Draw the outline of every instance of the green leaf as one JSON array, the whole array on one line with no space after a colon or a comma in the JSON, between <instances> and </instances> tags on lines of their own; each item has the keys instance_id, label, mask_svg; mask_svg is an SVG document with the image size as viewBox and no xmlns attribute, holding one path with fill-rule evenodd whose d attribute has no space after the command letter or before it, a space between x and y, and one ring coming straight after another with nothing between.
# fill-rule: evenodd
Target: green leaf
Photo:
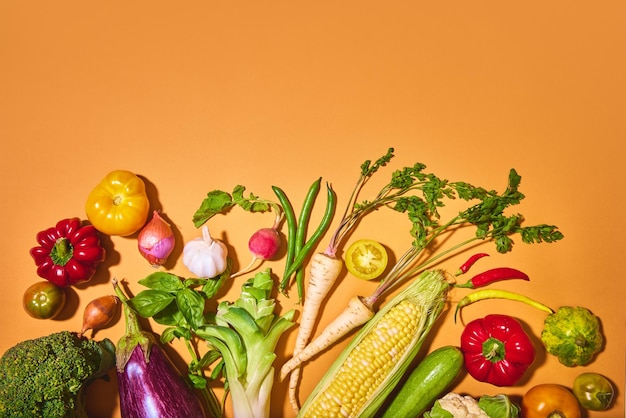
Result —
<instances>
[{"instance_id":1,"label":"green leaf","mask_svg":"<svg viewBox=\"0 0 626 418\"><path fill-rule=\"evenodd\" d=\"M275 347L279 338L287 329L291 328L294 324L293 319L295 315L295 310L290 310L273 323L265 337L265 340L274 347Z\"/></svg>"},{"instance_id":2,"label":"green leaf","mask_svg":"<svg viewBox=\"0 0 626 418\"><path fill-rule=\"evenodd\" d=\"M138 281L138 283L142 285L151 289L159 290L173 293L180 289L184 287L183 283L179 277L170 273L162 272L157 272L151 274L145 278Z\"/></svg>"},{"instance_id":3,"label":"green leaf","mask_svg":"<svg viewBox=\"0 0 626 418\"><path fill-rule=\"evenodd\" d=\"M208 367L214 363L218 360L222 358L222 356L219 350L213 349L208 351L202 357L196 366L198 369L202 369Z\"/></svg>"},{"instance_id":4,"label":"green leaf","mask_svg":"<svg viewBox=\"0 0 626 418\"><path fill-rule=\"evenodd\" d=\"M231 270L232 266L232 262L230 258L227 258L227 268L220 275L215 278L205 279L202 289L202 291L207 299L211 299L217 294L224 284L230 277Z\"/></svg>"},{"instance_id":5,"label":"green leaf","mask_svg":"<svg viewBox=\"0 0 626 418\"><path fill-rule=\"evenodd\" d=\"M234 188L233 193L233 201L243 209L243 210L254 213L257 212L266 212L271 209L272 203L266 200L260 198L254 194L250 193L248 197L244 196L245 187L239 185Z\"/></svg>"},{"instance_id":6,"label":"green leaf","mask_svg":"<svg viewBox=\"0 0 626 418\"><path fill-rule=\"evenodd\" d=\"M184 287L192 288L198 286L203 286L206 282L209 279L205 278L186 278L188 279L184 279L183 284Z\"/></svg>"},{"instance_id":7,"label":"green leaf","mask_svg":"<svg viewBox=\"0 0 626 418\"><path fill-rule=\"evenodd\" d=\"M145 318L151 317L167 307L175 298L173 294L160 290L149 289L142 291L132 298L129 301L130 306L141 316Z\"/></svg>"},{"instance_id":8,"label":"green leaf","mask_svg":"<svg viewBox=\"0 0 626 418\"><path fill-rule=\"evenodd\" d=\"M200 327L203 323L203 315L205 304L205 300L199 292L188 288L185 288L176 293L176 303L183 316L192 328L193 329Z\"/></svg>"},{"instance_id":9,"label":"green leaf","mask_svg":"<svg viewBox=\"0 0 626 418\"><path fill-rule=\"evenodd\" d=\"M214 381L215 380L219 379L223 372L225 365L225 361L221 359L214 367L211 373L211 377ZM224 383L224 388L227 393L228 391L228 383L227 379Z\"/></svg>"},{"instance_id":10,"label":"green leaf","mask_svg":"<svg viewBox=\"0 0 626 418\"><path fill-rule=\"evenodd\" d=\"M207 197L202 201L201 205L194 214L192 219L195 226L197 228L201 226L211 218L217 214L223 213L229 210L235 204L230 194L219 190L213 190L207 194Z\"/></svg>"},{"instance_id":11,"label":"green leaf","mask_svg":"<svg viewBox=\"0 0 626 418\"><path fill-rule=\"evenodd\" d=\"M196 334L218 349L221 353L226 363L227 370L230 369L236 373L234 376L239 377L246 371L247 363L246 348L239 334L233 330L225 326L217 326L207 325L196 330Z\"/></svg>"},{"instance_id":12,"label":"green leaf","mask_svg":"<svg viewBox=\"0 0 626 418\"><path fill-rule=\"evenodd\" d=\"M431 410L424 413L423 417L426 418L454 418L454 415L450 412L443 408L440 403L438 399L434 404Z\"/></svg>"},{"instance_id":13,"label":"green leaf","mask_svg":"<svg viewBox=\"0 0 626 418\"><path fill-rule=\"evenodd\" d=\"M179 309L176 303L171 303L151 317L156 322L162 325L173 326L179 326L188 327L189 325L186 321Z\"/></svg>"},{"instance_id":14,"label":"green leaf","mask_svg":"<svg viewBox=\"0 0 626 418\"><path fill-rule=\"evenodd\" d=\"M393 153L395 148L389 148L386 154L381 157L372 165L371 160L367 160L361 164L361 176L365 177L369 177L373 175L379 168L386 165L394 157Z\"/></svg>"},{"instance_id":15,"label":"green leaf","mask_svg":"<svg viewBox=\"0 0 626 418\"><path fill-rule=\"evenodd\" d=\"M549 243L557 241L563 238L564 236L557 228L556 226L543 224L531 227L527 227L521 228L520 232L524 243L538 243L545 242Z\"/></svg>"},{"instance_id":16,"label":"green leaf","mask_svg":"<svg viewBox=\"0 0 626 418\"><path fill-rule=\"evenodd\" d=\"M231 306L219 316L225 321L245 340L252 338L262 338L262 334L257 325L253 316L246 310L235 306Z\"/></svg>"},{"instance_id":17,"label":"green leaf","mask_svg":"<svg viewBox=\"0 0 626 418\"><path fill-rule=\"evenodd\" d=\"M187 340L191 339L191 333L187 329L179 327L169 327L165 328L161 334L160 341L164 344L169 343L175 339L180 338L187 339Z\"/></svg>"},{"instance_id":18,"label":"green leaf","mask_svg":"<svg viewBox=\"0 0 626 418\"><path fill-rule=\"evenodd\" d=\"M494 396L485 395L480 397L478 401L478 405L489 417L510 418L518 418L520 410L520 407L511 401L509 397L505 394L499 394Z\"/></svg>"},{"instance_id":19,"label":"green leaf","mask_svg":"<svg viewBox=\"0 0 626 418\"><path fill-rule=\"evenodd\" d=\"M191 373L187 375L189 379L192 384L193 387L197 389L203 389L207 387L207 379L203 376Z\"/></svg>"}]
</instances>

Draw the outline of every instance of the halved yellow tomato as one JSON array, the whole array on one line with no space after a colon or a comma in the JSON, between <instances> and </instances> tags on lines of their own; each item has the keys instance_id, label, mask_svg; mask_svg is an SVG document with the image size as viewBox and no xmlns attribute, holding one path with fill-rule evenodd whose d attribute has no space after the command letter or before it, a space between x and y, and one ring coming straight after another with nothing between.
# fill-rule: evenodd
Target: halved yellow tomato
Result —
<instances>
[{"instance_id":1,"label":"halved yellow tomato","mask_svg":"<svg viewBox=\"0 0 626 418\"><path fill-rule=\"evenodd\" d=\"M384 272L388 262L388 255L384 246L380 243L376 241L368 239L360 239L352 243L347 250L344 258L346 267L351 274L360 279L369 280L376 278Z\"/></svg>"},{"instance_id":2,"label":"halved yellow tomato","mask_svg":"<svg viewBox=\"0 0 626 418\"><path fill-rule=\"evenodd\" d=\"M114 170L106 175L104 179L94 188L87 198L86 207L86 213L89 220L94 227L101 232L108 235L128 236L140 230L145 224L149 215L150 203L146 192L145 183L135 174L126 170Z\"/></svg>"}]
</instances>

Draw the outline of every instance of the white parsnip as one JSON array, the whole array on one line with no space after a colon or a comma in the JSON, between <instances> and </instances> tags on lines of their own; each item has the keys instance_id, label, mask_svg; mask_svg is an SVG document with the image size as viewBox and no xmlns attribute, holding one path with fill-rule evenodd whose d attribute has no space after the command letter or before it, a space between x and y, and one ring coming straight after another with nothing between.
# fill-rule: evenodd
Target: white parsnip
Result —
<instances>
[{"instance_id":1,"label":"white parsnip","mask_svg":"<svg viewBox=\"0 0 626 418\"><path fill-rule=\"evenodd\" d=\"M373 308L365 303L363 298L357 296L350 299L347 307L329 324L324 329L315 339L308 344L283 365L281 369L281 380L301 364L327 348L351 331L364 324L374 316L374 312Z\"/></svg>"},{"instance_id":2,"label":"white parsnip","mask_svg":"<svg viewBox=\"0 0 626 418\"><path fill-rule=\"evenodd\" d=\"M343 260L336 255L341 244L352 228L356 226L360 218L386 203L381 199L366 205L357 205L357 201L360 191L374 173L387 164L393 156L393 148L389 148L387 153L373 163L368 160L361 165L361 172L354 189L351 195L338 227L333 234L327 247L324 252L314 254L311 260L310 276L305 296L301 323L294 349L294 355L298 354L308 343L317 320L320 307L338 278L343 266ZM289 387L289 396L292 407L297 412L299 408L296 393L300 371L298 367L292 371Z\"/></svg>"},{"instance_id":3,"label":"white parsnip","mask_svg":"<svg viewBox=\"0 0 626 418\"><path fill-rule=\"evenodd\" d=\"M303 305L302 314L294 348L294 356L306 347L311 337L317 318L321 304L326 297L341 272L343 265L343 261L339 258L318 252L313 255L311 259L309 283L307 287ZM299 368L293 372L290 381L289 390L290 402L295 412L299 408L296 394L296 389L300 374ZM281 376L282 381L288 372ZM294 370L293 366L290 371Z\"/></svg>"}]
</instances>

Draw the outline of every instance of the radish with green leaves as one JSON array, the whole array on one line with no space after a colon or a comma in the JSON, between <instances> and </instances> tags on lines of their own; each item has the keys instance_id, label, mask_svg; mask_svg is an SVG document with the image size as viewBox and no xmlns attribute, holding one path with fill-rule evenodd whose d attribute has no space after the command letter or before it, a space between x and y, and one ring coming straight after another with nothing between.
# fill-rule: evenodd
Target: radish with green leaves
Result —
<instances>
[{"instance_id":1,"label":"radish with green leaves","mask_svg":"<svg viewBox=\"0 0 626 418\"><path fill-rule=\"evenodd\" d=\"M282 210L276 216L275 224L270 228L263 228L254 233L251 237L248 243L249 250L252 255L252 259L248 265L230 277L240 276L253 270L257 261L263 261L271 259L277 254L281 244L281 239L278 228L282 219Z\"/></svg>"},{"instance_id":2,"label":"radish with green leaves","mask_svg":"<svg viewBox=\"0 0 626 418\"><path fill-rule=\"evenodd\" d=\"M263 199L251 193L247 196L244 195L245 187L238 184L231 194L220 190L214 190L208 193L195 213L192 220L197 228L203 225L215 215L225 213L237 205L247 212L256 213L261 213L273 210L275 214L275 220L271 228L262 228L252 235L248 243L248 247L252 255L251 262L230 277L236 277L251 272L259 261L269 260L276 255L280 247L281 239L278 231L284 216L284 212L282 206L274 201Z\"/></svg>"}]
</instances>

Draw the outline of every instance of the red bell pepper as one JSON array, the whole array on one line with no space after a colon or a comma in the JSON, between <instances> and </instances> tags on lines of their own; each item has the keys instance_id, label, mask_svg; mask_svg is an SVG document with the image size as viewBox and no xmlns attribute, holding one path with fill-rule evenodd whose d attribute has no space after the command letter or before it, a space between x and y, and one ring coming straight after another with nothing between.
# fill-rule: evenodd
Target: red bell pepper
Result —
<instances>
[{"instance_id":1,"label":"red bell pepper","mask_svg":"<svg viewBox=\"0 0 626 418\"><path fill-rule=\"evenodd\" d=\"M518 382L535 358L535 351L532 342L518 321L510 316L493 314L480 319L474 320L467 324L461 336L461 349L464 356L465 366L469 374L478 381L485 382L498 386L511 386Z\"/></svg>"},{"instance_id":2,"label":"red bell pepper","mask_svg":"<svg viewBox=\"0 0 626 418\"><path fill-rule=\"evenodd\" d=\"M40 246L34 247L29 251L37 266L37 275L61 287L65 287L88 281L92 278L99 263L104 260L105 250L100 244L100 240L97 230L91 225L81 225L81 220L77 218L60 220L55 226L42 231L36 235L36 239Z\"/></svg>"}]
</instances>

